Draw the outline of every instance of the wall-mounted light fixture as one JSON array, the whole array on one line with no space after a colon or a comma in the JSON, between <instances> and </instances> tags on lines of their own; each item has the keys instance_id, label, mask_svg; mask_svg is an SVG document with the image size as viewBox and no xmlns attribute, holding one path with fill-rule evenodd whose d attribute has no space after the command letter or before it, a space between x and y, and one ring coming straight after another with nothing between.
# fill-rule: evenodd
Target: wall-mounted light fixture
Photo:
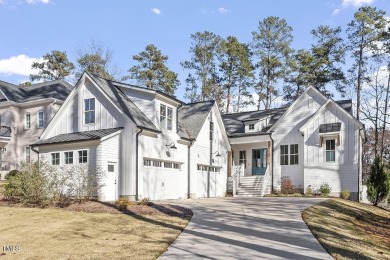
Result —
<instances>
[{"instance_id":1,"label":"wall-mounted light fixture","mask_svg":"<svg viewBox=\"0 0 390 260\"><path fill-rule=\"evenodd\" d=\"M6 149L5 147L0 147L0 152L3 153L7 150Z\"/></svg>"},{"instance_id":2,"label":"wall-mounted light fixture","mask_svg":"<svg viewBox=\"0 0 390 260\"><path fill-rule=\"evenodd\" d=\"M171 144L166 145L167 148L169 149L169 148L173 149L177 149L177 147L176 147L174 142L169 143Z\"/></svg>"},{"instance_id":3,"label":"wall-mounted light fixture","mask_svg":"<svg viewBox=\"0 0 390 260\"><path fill-rule=\"evenodd\" d=\"M220 151L216 151L213 153L211 153L212 155L217 154L214 156L218 157L221 157L220 153L218 152Z\"/></svg>"}]
</instances>

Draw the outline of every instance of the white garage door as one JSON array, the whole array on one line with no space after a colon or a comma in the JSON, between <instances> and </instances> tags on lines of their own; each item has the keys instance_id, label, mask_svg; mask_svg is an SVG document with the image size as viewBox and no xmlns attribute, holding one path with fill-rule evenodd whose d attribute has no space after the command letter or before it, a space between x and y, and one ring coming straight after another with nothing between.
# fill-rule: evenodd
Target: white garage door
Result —
<instances>
[{"instance_id":1,"label":"white garage door","mask_svg":"<svg viewBox=\"0 0 390 260\"><path fill-rule=\"evenodd\" d=\"M211 167L210 172L210 180L208 177L208 166L200 166L197 174L197 197L199 198L212 197L222 196L220 194L221 192L219 188L220 176L219 168ZM207 192L209 187L209 197Z\"/></svg>"}]
</instances>

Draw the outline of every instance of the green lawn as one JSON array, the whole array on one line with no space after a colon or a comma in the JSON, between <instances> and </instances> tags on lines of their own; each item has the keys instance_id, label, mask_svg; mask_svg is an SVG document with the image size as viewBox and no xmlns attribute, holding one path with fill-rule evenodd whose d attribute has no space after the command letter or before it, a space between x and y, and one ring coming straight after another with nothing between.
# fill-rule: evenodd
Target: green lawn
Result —
<instances>
[{"instance_id":1,"label":"green lawn","mask_svg":"<svg viewBox=\"0 0 390 260\"><path fill-rule=\"evenodd\" d=\"M312 232L326 250L336 259L390 259L390 211L372 206L350 201L339 199L330 199L325 201L304 210L303 215L304 220Z\"/></svg>"},{"instance_id":2,"label":"green lawn","mask_svg":"<svg viewBox=\"0 0 390 260\"><path fill-rule=\"evenodd\" d=\"M0 251L0 259L155 259L166 250L169 245L175 240L188 223L187 219L165 215L134 215L102 213L94 213L78 212L53 208L42 209L34 208L14 207L2 206L0 210L0 245L10 245L19 246L20 250L13 253Z\"/></svg>"}]
</instances>

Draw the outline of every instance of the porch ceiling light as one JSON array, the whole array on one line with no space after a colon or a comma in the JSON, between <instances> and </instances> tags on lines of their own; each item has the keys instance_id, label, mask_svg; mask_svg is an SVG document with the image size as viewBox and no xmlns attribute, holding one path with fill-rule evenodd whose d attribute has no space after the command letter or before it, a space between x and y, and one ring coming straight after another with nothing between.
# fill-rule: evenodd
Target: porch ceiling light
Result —
<instances>
[{"instance_id":1,"label":"porch ceiling light","mask_svg":"<svg viewBox=\"0 0 390 260\"><path fill-rule=\"evenodd\" d=\"M177 149L177 147L176 147L174 142L169 143L171 144L166 145L167 148L169 149L169 148L173 149Z\"/></svg>"}]
</instances>

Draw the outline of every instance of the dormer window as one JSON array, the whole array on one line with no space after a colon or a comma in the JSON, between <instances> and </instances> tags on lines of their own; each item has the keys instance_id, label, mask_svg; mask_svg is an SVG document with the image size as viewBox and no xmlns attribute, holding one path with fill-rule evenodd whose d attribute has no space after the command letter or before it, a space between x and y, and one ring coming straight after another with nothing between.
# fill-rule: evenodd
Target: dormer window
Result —
<instances>
[{"instance_id":1,"label":"dormer window","mask_svg":"<svg viewBox=\"0 0 390 260\"><path fill-rule=\"evenodd\" d=\"M160 104L160 127L161 129L165 129L172 130L173 114L173 109L163 104Z\"/></svg>"},{"instance_id":2,"label":"dormer window","mask_svg":"<svg viewBox=\"0 0 390 260\"><path fill-rule=\"evenodd\" d=\"M252 124L249 124L249 130L254 130L254 126L256 125Z\"/></svg>"}]
</instances>

